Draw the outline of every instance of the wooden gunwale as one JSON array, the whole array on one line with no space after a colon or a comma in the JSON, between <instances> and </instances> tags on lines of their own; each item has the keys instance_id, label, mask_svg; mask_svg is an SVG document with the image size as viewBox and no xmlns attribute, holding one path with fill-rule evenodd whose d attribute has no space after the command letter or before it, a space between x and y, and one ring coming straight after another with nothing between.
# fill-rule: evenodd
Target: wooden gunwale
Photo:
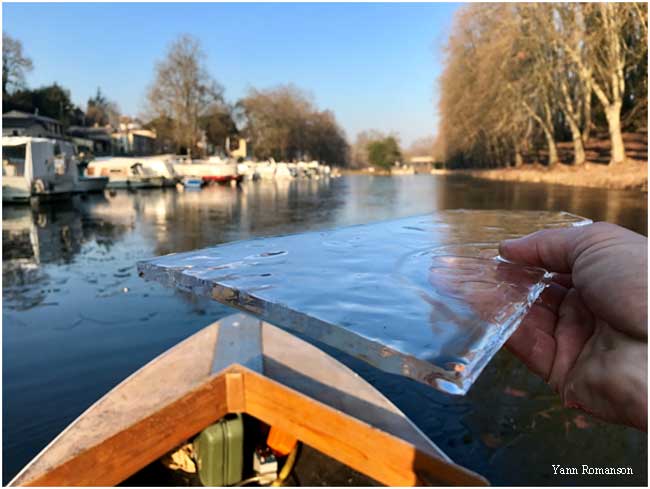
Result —
<instances>
[{"instance_id":1,"label":"wooden gunwale","mask_svg":"<svg viewBox=\"0 0 650 489\"><path fill-rule=\"evenodd\" d=\"M274 379L235 364L216 374L210 373L219 327L217 321L153 360L112 390L85 412L18 474L9 485L52 486L104 486L117 484L166 453L228 413L243 412L292 434L305 443L376 480L387 485L407 485L436 483L464 485L484 485L488 482L480 476L454 463L436 447L387 399L358 376L335 360L314 347L267 323L262 323L265 363ZM340 392L341 385L331 387L341 400L339 405L329 406L314 397L328 377L328 371L337 379L347 379L348 385ZM299 377L286 375L304 362L306 354L316 363ZM283 384L292 382L301 390L311 378L315 383L308 395ZM249 316L237 315L243 321L257 321ZM170 382L166 390L162 375ZM351 398L349 393L358 393L359 399ZM332 396L323 393L329 405ZM365 416L368 422L357 419Z\"/></svg>"}]
</instances>

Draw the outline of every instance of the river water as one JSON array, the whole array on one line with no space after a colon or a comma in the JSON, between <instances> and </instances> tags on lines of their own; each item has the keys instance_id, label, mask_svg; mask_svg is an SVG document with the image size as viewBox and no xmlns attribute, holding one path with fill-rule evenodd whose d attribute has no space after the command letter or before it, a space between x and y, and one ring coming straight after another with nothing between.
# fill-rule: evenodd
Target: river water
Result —
<instances>
[{"instance_id":1,"label":"river water","mask_svg":"<svg viewBox=\"0 0 650 489\"><path fill-rule=\"evenodd\" d=\"M564 210L596 220L608 220L647 235L647 195L639 192L472 180L464 177L417 175L396 177L348 176L336 179L250 182L236 188L217 186L197 191L151 190L79 197L68 203L36 207L4 206L3 217L3 483L7 483L15 473L81 412L117 383L160 353L232 310L213 302L186 295L138 278L134 265L139 259L242 239L340 226L425 213L442 208ZM576 411L563 409L553 392L506 351L499 352L466 397L450 397L418 383L379 372L358 361L340 357L392 399L426 433L457 462L479 472L496 485L647 485L647 435L627 428L606 425ZM595 466L632 467L633 476L554 476L552 463L568 467Z\"/></svg>"}]
</instances>

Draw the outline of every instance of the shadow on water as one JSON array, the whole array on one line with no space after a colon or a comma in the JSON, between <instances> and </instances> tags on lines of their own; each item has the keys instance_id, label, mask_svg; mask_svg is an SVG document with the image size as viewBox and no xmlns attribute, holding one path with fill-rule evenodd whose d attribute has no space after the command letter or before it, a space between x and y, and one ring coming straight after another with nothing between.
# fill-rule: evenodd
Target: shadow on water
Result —
<instances>
[{"instance_id":1,"label":"shadow on water","mask_svg":"<svg viewBox=\"0 0 650 489\"><path fill-rule=\"evenodd\" d=\"M647 195L638 192L482 181L467 178L419 176L394 177L353 176L336 179L251 182L236 188L213 186L200 191L179 193L174 189L126 192L73 199L67 203L37 207L7 206L3 207L3 479L5 483L73 419L115 384L164 350L233 310L214 302L179 293L139 279L134 266L138 259L250 238L368 222L454 208L564 210L596 220L612 221L647 235ZM646 485L647 435L628 429L605 425L575 411L563 409L550 389L504 350L498 354L465 398L450 397L410 380L380 372L359 361L332 352L385 393L454 460L486 476L494 484ZM632 466L635 476L609 478L605 477L554 476L551 465Z\"/></svg>"}]
</instances>

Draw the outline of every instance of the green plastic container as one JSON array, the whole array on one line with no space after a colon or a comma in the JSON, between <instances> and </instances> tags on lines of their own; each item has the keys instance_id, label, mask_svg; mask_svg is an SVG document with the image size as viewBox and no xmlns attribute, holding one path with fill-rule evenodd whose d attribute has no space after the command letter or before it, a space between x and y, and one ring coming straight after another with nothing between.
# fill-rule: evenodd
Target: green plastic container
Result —
<instances>
[{"instance_id":1,"label":"green plastic container","mask_svg":"<svg viewBox=\"0 0 650 489\"><path fill-rule=\"evenodd\" d=\"M229 414L216 423L205 429L194 439L193 443L198 469L199 480L203 486L226 486L235 484L242 480L243 468L243 451L244 433L242 416L238 414Z\"/></svg>"}]
</instances>

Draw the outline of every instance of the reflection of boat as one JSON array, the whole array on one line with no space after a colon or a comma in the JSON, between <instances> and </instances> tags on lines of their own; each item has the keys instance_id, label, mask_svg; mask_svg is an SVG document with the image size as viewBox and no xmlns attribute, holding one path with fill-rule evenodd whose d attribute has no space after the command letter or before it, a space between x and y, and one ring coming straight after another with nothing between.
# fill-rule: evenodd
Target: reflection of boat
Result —
<instances>
[{"instance_id":1,"label":"reflection of boat","mask_svg":"<svg viewBox=\"0 0 650 489\"><path fill-rule=\"evenodd\" d=\"M189 475L198 470L198 479L218 485L257 482L261 485L278 484L287 479L289 470L300 471L301 465L297 440L375 480L388 485L441 484L482 485L487 481L476 474L454 463L394 405L373 387L348 368L316 348L280 329L240 313L212 324L157 358L121 383L79 417L17 475L10 485L66 486L77 485L113 485L124 481L167 454L167 466ZM234 438L221 444L216 435L229 426ZM228 468L217 468L225 459Z\"/></svg>"},{"instance_id":2,"label":"reflection of boat","mask_svg":"<svg viewBox=\"0 0 650 489\"><path fill-rule=\"evenodd\" d=\"M64 141L27 137L2 137L3 176L2 178L3 202L27 202L32 197L44 199L68 197L73 190L76 168L76 161L74 155L74 149L70 143Z\"/></svg>"},{"instance_id":3,"label":"reflection of boat","mask_svg":"<svg viewBox=\"0 0 650 489\"><path fill-rule=\"evenodd\" d=\"M169 164L160 158L144 157L140 158L122 157L97 158L88 164L86 176L101 176L110 178L106 188L127 188L131 189L161 187L175 183L175 178Z\"/></svg>"},{"instance_id":4,"label":"reflection of boat","mask_svg":"<svg viewBox=\"0 0 650 489\"><path fill-rule=\"evenodd\" d=\"M192 161L182 160L174 164L174 170L179 176L200 178L207 182L220 182L241 181L244 177L238 173L238 162L230 160L224 160L217 157L211 157L207 160L198 160Z\"/></svg>"},{"instance_id":5,"label":"reflection of boat","mask_svg":"<svg viewBox=\"0 0 650 489\"><path fill-rule=\"evenodd\" d=\"M32 268L41 264L54 262L74 255L79 252L83 238L83 229L82 220L71 199L55 206L8 206L3 209L2 223L3 229L3 270L21 268Z\"/></svg>"}]
</instances>

